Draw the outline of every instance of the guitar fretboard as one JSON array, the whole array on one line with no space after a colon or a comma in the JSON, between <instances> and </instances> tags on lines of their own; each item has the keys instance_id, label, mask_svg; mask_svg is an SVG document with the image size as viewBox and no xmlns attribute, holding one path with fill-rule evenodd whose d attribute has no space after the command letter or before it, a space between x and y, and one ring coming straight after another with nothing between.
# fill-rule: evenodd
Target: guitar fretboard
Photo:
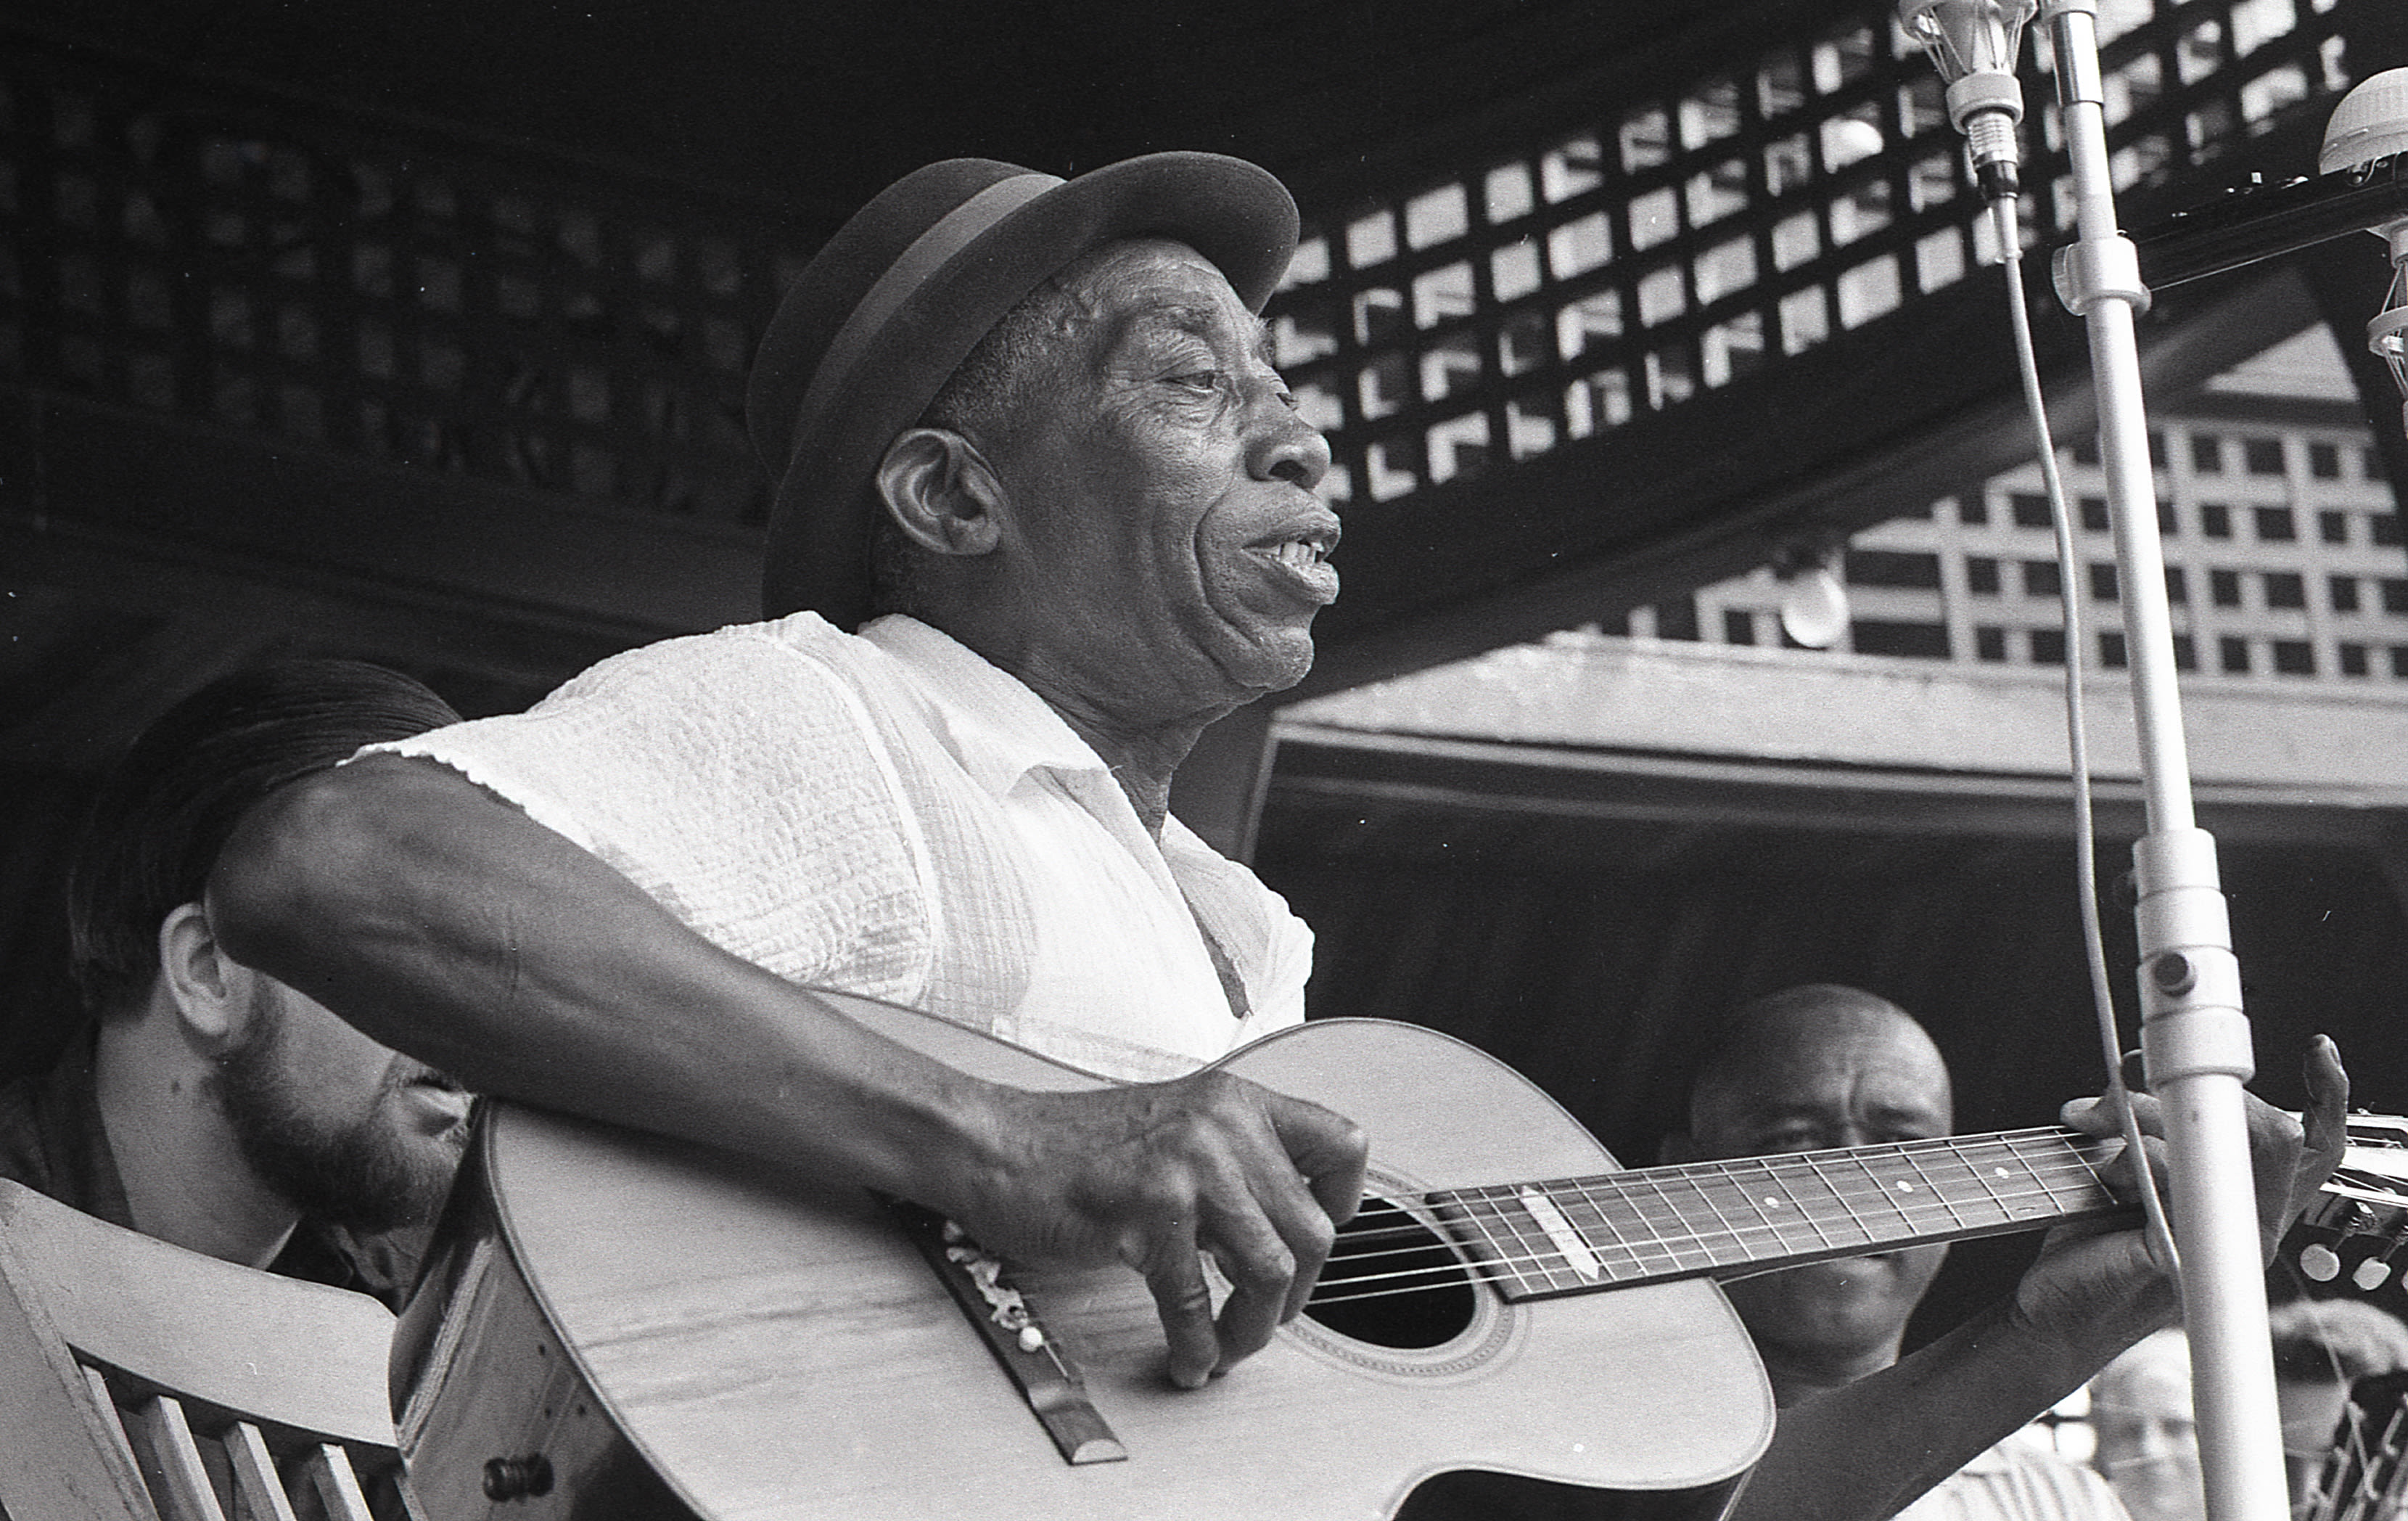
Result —
<instances>
[{"instance_id":1,"label":"guitar fretboard","mask_svg":"<svg viewBox=\"0 0 2408 1521\"><path fill-rule=\"evenodd\" d=\"M1798 1263L2029 1228L2054 1221L2108 1213L2123 1209L2101 1184L2095 1158L2102 1143L2068 1129L2033 1130L1688 1164L1587 1177L1446 1191L1426 1199L1507 1299L1529 1299L1698 1275L1729 1276L1756 1266Z\"/></svg>"}]
</instances>

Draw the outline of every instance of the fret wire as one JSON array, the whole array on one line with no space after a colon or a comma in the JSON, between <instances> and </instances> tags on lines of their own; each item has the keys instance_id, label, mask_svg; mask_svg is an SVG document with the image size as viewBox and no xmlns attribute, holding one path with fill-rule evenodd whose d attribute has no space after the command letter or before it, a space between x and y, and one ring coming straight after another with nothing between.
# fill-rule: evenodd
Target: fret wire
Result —
<instances>
[{"instance_id":1,"label":"fret wire","mask_svg":"<svg viewBox=\"0 0 2408 1521\"><path fill-rule=\"evenodd\" d=\"M1739 1261L1752 1260L1756 1255L1747 1245L1744 1227L1733 1227L1722 1208L1703 1185L1693 1182L1692 1187L1713 1213L1717 1222L1730 1240ZM1745 1201L1756 1213L1759 1223L1753 1228L1771 1232L1775 1245L1780 1244L1778 1235L1758 1207L1726 1171L1719 1176L1735 1198Z\"/></svg>"},{"instance_id":2,"label":"fret wire","mask_svg":"<svg viewBox=\"0 0 2408 1521\"><path fill-rule=\"evenodd\" d=\"M1527 1258L1522 1248L1521 1233L1505 1216L1503 1209L1497 1203L1493 1188L1459 1191L1454 1196L1469 1218L1480 1226L1494 1255L1493 1260L1502 1270L1512 1273L1522 1286L1528 1287ZM1480 1212L1481 1205L1486 1205L1497 1224L1512 1233L1512 1245L1510 1251L1503 1237Z\"/></svg>"},{"instance_id":3,"label":"fret wire","mask_svg":"<svg viewBox=\"0 0 2408 1521\"><path fill-rule=\"evenodd\" d=\"M1615 1202L1623 1205L1623 1218L1633 1229L1633 1237L1623 1237L1630 1250L1630 1266L1643 1273L1652 1273L1651 1256L1660 1256L1670 1265L1674 1274L1681 1270L1681 1256L1664 1238L1664 1228L1647 1210L1647 1198L1661 1202L1661 1184L1655 1179L1632 1179L1615 1190ZM1615 1235L1621 1236L1621 1225L1615 1225Z\"/></svg>"},{"instance_id":4,"label":"fret wire","mask_svg":"<svg viewBox=\"0 0 2408 1521\"><path fill-rule=\"evenodd\" d=\"M2085 1183L2068 1184L2077 1203L2086 1199L2101 1182L2096 1169L2083 1154L2056 1138L2050 1138L2049 1151L2061 1159L2071 1159L2084 1177ZM2052 1203L2064 1207L2065 1201L2055 1185L2041 1173L2027 1146L2018 1145L2013 1149L2032 1177L2048 1194Z\"/></svg>"},{"instance_id":5,"label":"fret wire","mask_svg":"<svg viewBox=\"0 0 2408 1521\"><path fill-rule=\"evenodd\" d=\"M1555 1181L1539 1185L1556 1205L1609 1278L1618 1282L1626 1276L1643 1278L1649 1275L1640 1243L1632 1241L1616 1219L1613 1204L1628 1205L1628 1188L1617 1188L1609 1198L1594 1185L1608 1178L1579 1178Z\"/></svg>"},{"instance_id":6,"label":"fret wire","mask_svg":"<svg viewBox=\"0 0 2408 1521\"><path fill-rule=\"evenodd\" d=\"M1555 1263L1547 1268L1550 1288L1574 1288L1591 1284L1596 1281L1581 1272L1575 1261L1547 1227L1529 1196L1535 1194L1561 1217L1561 1206L1555 1201L1551 1185L1541 1183L1520 1185L1513 1190L1513 1202L1531 1221L1550 1248ZM1586 1237L1566 1217L1564 1223L1583 1251L1589 1250ZM1566 1280L1560 1284L1555 1281L1559 1274ZM1595 1260L1593 1250L1588 1255Z\"/></svg>"},{"instance_id":7,"label":"fret wire","mask_svg":"<svg viewBox=\"0 0 2408 1521\"><path fill-rule=\"evenodd\" d=\"M2034 1162L2019 1154L2014 1159L2024 1163L2023 1172L2035 1185L2031 1192L2037 1196L2061 1198L2069 1189L2086 1201L2100 1197L2101 1191L2089 1184L2090 1171L2070 1157L2061 1163ZM1799 1170L1797 1164L1808 1160L1803 1155L1794 1156L1738 1159L1730 1169L1734 1174L1741 1166L1758 1171L1767 1161L1787 1164L1791 1171ZM1567 1180L1528 1185L1559 1193L1568 1188L1592 1188L1596 1180ZM1857 1198L1847 1191L1834 1188L1834 1198L1844 1204ZM1512 1198L1512 1188L1486 1190L1489 1197ZM1473 1198L1480 1190L1454 1191L1464 1198ZM1642 1180L1641 1186L1652 1190L1656 1186L1653 1181ZM1995 1192L1995 1185L1985 1184Z\"/></svg>"},{"instance_id":8,"label":"fret wire","mask_svg":"<svg viewBox=\"0 0 2408 1521\"><path fill-rule=\"evenodd\" d=\"M1765 1158L1750 1158L1726 1166L1723 1173L1738 1185L1742 1172L1753 1175L1745 1190L1772 1232L1775 1243L1786 1252L1806 1249L1813 1245L1828 1245L1829 1238L1810 1212L1804 1208L1772 1165ZM1792 1241L1785 1228L1793 1223L1812 1234L1813 1241ZM1779 1198L1756 1198L1756 1190L1764 1186L1778 1190ZM1773 1207L1786 1205L1786 1213L1775 1217Z\"/></svg>"},{"instance_id":9,"label":"fret wire","mask_svg":"<svg viewBox=\"0 0 2408 1521\"><path fill-rule=\"evenodd\" d=\"M1541 1255L1529 1249L1529 1232L1526 1232L1512 1212L1512 1191L1497 1185L1495 1189L1481 1189L1481 1196L1505 1229L1512 1233L1512 1270L1516 1278L1526 1285L1536 1278L1540 1287L1555 1287L1555 1272Z\"/></svg>"},{"instance_id":10,"label":"fret wire","mask_svg":"<svg viewBox=\"0 0 2408 1521\"><path fill-rule=\"evenodd\" d=\"M1973 1173L2000 1212L2001 1218L2011 1220L2014 1218L2013 1211L1991 1180L1992 1176L2006 1177L2010 1175L2006 1168L1993 1160L1986 1169L1978 1164L1973 1167Z\"/></svg>"},{"instance_id":11,"label":"fret wire","mask_svg":"<svg viewBox=\"0 0 2408 1521\"><path fill-rule=\"evenodd\" d=\"M1995 1154L2005 1162L2016 1163L2021 1172L2001 1167L2001 1171L2011 1179L2019 1175L2027 1184L2036 1186L2050 1212L2068 1207L2050 1179L2051 1174L2070 1174L2081 1171L2079 1163L2063 1155L2063 1134L2053 1135L2039 1133L2001 1138ZM2030 1188L2019 1186L2013 1197L2028 1198ZM2035 1158L2032 1148L2037 1144L2052 1155Z\"/></svg>"},{"instance_id":12,"label":"fret wire","mask_svg":"<svg viewBox=\"0 0 2408 1521\"><path fill-rule=\"evenodd\" d=\"M1542 1229L1534 1237L1521 1223L1526 1218L1533 1228L1540 1225L1513 1188L1501 1185L1493 1192L1499 1217L1508 1221L1514 1233L1517 1245L1522 1248L1522 1259L1529 1269L1543 1277L1543 1286L1551 1290L1566 1286L1556 1281L1561 1254L1547 1242ZM1531 1249L1535 1242L1540 1249Z\"/></svg>"},{"instance_id":13,"label":"fret wire","mask_svg":"<svg viewBox=\"0 0 2408 1521\"><path fill-rule=\"evenodd\" d=\"M1900 1154L1903 1161L1914 1170L1928 1191L1947 1212L1952 1228L1962 1228L1967 1223L1964 1214L1950 1197L1950 1190L1936 1180L1923 1158L1927 1155L1937 1155L1964 1167L1962 1148L1947 1147L1943 1148L1925 1148Z\"/></svg>"},{"instance_id":14,"label":"fret wire","mask_svg":"<svg viewBox=\"0 0 2408 1521\"><path fill-rule=\"evenodd\" d=\"M1806 1168L1831 1196L1834 1202L1864 1239L1861 1242L1848 1242L1842 1244L1856 1245L1871 1244L1877 1239L1854 1206L1841 1191L1814 1154L1799 1154Z\"/></svg>"},{"instance_id":15,"label":"fret wire","mask_svg":"<svg viewBox=\"0 0 2408 1521\"><path fill-rule=\"evenodd\" d=\"M1777 1168L1770 1159L1758 1163L1768 1181L1777 1187L1798 1214L1813 1231L1824 1246L1835 1245L1829 1232L1825 1229L1813 1211L1807 1209L1790 1186L1783 1169Z\"/></svg>"},{"instance_id":16,"label":"fret wire","mask_svg":"<svg viewBox=\"0 0 2408 1521\"><path fill-rule=\"evenodd\" d=\"M1725 1168L1718 1175L1736 1200L1746 1204L1746 1212L1756 1219L1756 1225L1741 1225L1741 1247L1746 1247L1746 1231L1757 1232L1766 1243L1763 1252L1745 1251L1741 1261L1785 1254L1793 1247L1782 1227L1797 1216L1797 1208L1789 1208L1789 1215L1775 1215L1771 1208L1781 1201L1769 1201L1760 1195L1760 1183L1742 1176L1740 1168ZM1750 1168L1756 1179L1763 1179L1764 1168ZM1810 1225L1809 1220L1799 1220L1799 1225Z\"/></svg>"},{"instance_id":17,"label":"fret wire","mask_svg":"<svg viewBox=\"0 0 2408 1521\"><path fill-rule=\"evenodd\" d=\"M1654 1239L1654 1247L1665 1256L1673 1271L1681 1271L1682 1264L1677 1245L1665 1234L1657 1215L1651 1213L1647 1206L1651 1201L1670 1212L1677 1222L1678 1214L1662 1193L1660 1184L1651 1183L1625 1196L1639 1222Z\"/></svg>"},{"instance_id":18,"label":"fret wire","mask_svg":"<svg viewBox=\"0 0 2408 1521\"><path fill-rule=\"evenodd\" d=\"M2070 1146L2066 1149L2079 1161L2095 1184L2102 1190L2106 1185L2103 1174L2086 1151L2077 1147Z\"/></svg>"},{"instance_id":19,"label":"fret wire","mask_svg":"<svg viewBox=\"0 0 2408 1521\"><path fill-rule=\"evenodd\" d=\"M1859 1152L1850 1154L1849 1158L1864 1175L1886 1208L1898 1220L1898 1229L1902 1237L1912 1237L1920 1233L1907 1209L1892 1193L1892 1184L1884 1181L1881 1174L1875 1172L1868 1156ZM1914 1184L1899 1179L1897 1184L1911 1199Z\"/></svg>"},{"instance_id":20,"label":"fret wire","mask_svg":"<svg viewBox=\"0 0 2408 1521\"><path fill-rule=\"evenodd\" d=\"M1582 1230L1583 1237L1589 1241L1609 1277L1619 1277L1618 1268L1627 1268L1633 1273L1643 1274L1644 1269L1628 1240L1615 1223L1604 1201L1590 1184L1594 1180L1569 1180L1567 1185L1576 1190L1579 1202L1612 1238L1611 1243L1595 1239L1585 1228Z\"/></svg>"}]
</instances>

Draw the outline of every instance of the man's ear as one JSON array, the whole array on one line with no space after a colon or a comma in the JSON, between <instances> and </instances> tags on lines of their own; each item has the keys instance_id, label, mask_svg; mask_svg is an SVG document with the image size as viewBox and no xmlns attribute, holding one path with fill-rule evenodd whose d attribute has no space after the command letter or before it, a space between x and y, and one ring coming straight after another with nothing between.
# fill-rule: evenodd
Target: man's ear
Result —
<instances>
[{"instance_id":1,"label":"man's ear","mask_svg":"<svg viewBox=\"0 0 2408 1521\"><path fill-rule=\"evenodd\" d=\"M188 902L172 911L162 922L158 934L161 985L184 1025L204 1040L220 1043L239 1036L247 1025L253 972L226 957L200 902Z\"/></svg>"},{"instance_id":2,"label":"man's ear","mask_svg":"<svg viewBox=\"0 0 2408 1521\"><path fill-rule=\"evenodd\" d=\"M1661 1138L1657 1150L1657 1161L1663 1165L1676 1165L1702 1159L1702 1150L1687 1131L1674 1131Z\"/></svg>"},{"instance_id":3,"label":"man's ear","mask_svg":"<svg viewBox=\"0 0 2408 1521\"><path fill-rule=\"evenodd\" d=\"M912 541L934 553L972 557L993 552L1002 536L996 510L1004 504L1002 483L977 447L960 433L945 428L914 427L898 436L888 447L875 477L888 512Z\"/></svg>"}]
</instances>

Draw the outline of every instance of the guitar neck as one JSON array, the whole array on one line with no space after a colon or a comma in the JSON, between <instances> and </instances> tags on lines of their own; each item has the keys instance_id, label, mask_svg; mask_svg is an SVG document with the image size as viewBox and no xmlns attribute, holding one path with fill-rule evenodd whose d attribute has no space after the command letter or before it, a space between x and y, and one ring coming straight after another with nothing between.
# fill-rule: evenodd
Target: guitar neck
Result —
<instances>
[{"instance_id":1,"label":"guitar neck","mask_svg":"<svg viewBox=\"0 0 2408 1521\"><path fill-rule=\"evenodd\" d=\"M2124 1211L2100 1179L2102 1142L2070 1130L2050 1128L1678 1165L1586 1177L1445 1191L1427 1199L1511 1299L1539 1298L1696 1276L1731 1277L1776 1267L2031 1228Z\"/></svg>"}]
</instances>

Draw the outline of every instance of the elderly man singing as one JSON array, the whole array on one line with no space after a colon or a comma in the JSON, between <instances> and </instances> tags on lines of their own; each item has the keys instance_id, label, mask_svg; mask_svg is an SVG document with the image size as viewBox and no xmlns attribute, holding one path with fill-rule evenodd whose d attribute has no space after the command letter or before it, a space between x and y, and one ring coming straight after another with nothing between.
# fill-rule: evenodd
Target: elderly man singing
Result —
<instances>
[{"instance_id":1,"label":"elderly man singing","mask_svg":"<svg viewBox=\"0 0 2408 1521\"><path fill-rule=\"evenodd\" d=\"M766 575L767 622L663 643L604 662L525 714L452 727L295 788L234 841L210 899L235 951L477 1089L659 1131L919 1200L1010 1256L1125 1266L1145 1276L1168 1336L1169 1380L1191 1388L1241 1362L1295 1314L1364 1186L1367 1140L1346 1118L1202 1065L1300 1016L1311 940L1279 898L1168 814L1171 773L1208 723L1306 673L1313 615L1336 595L1337 521L1312 492L1329 458L1272 368L1260 310L1293 249L1294 204L1272 177L1237 160L1176 152L1120 163L1067 181L986 160L953 160L910 174L860 210L789 291L756 359L747 412L777 486ZM2064 1241L1979 1325L1784 1423L1749 1502L1789 1516L1884 1516L2167 1317L2170 1295L2130 1233ZM817 986L896 999L1133 1083L1098 1092L1037 1093L986 1084L873 1034L813 994ZM2279 1115L2258 1114L2269 1216L2330 1161ZM2329 1059L2315 1074L2330 1119L2344 1084ZM1235 1285L1215 1316L1202 1254Z\"/></svg>"}]
</instances>

